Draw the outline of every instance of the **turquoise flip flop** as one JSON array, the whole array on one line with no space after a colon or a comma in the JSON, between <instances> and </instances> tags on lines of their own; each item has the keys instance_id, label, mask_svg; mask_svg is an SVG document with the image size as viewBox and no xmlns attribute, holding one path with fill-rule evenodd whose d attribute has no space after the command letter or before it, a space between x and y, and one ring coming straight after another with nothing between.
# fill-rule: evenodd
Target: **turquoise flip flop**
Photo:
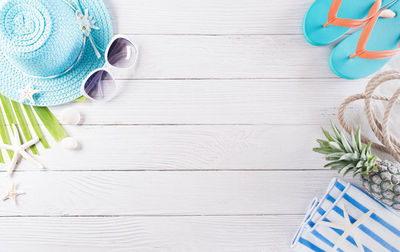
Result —
<instances>
[{"instance_id":1,"label":"turquoise flip flop","mask_svg":"<svg viewBox=\"0 0 400 252\"><path fill-rule=\"evenodd\" d=\"M372 17L377 13L382 6L390 5L395 0L315 0L307 12L304 19L303 26L303 34L308 42L313 45L320 46L329 44L335 41L341 37L352 28L359 27L363 25Z\"/></svg>"},{"instance_id":2,"label":"turquoise flip flop","mask_svg":"<svg viewBox=\"0 0 400 252\"><path fill-rule=\"evenodd\" d=\"M348 79L359 79L371 75L383 67L396 53L400 52L399 46L400 38L400 2L397 2L387 9L383 11L368 21L362 30L356 32L345 39L335 47L330 56L330 67L333 72L340 77Z\"/></svg>"}]
</instances>

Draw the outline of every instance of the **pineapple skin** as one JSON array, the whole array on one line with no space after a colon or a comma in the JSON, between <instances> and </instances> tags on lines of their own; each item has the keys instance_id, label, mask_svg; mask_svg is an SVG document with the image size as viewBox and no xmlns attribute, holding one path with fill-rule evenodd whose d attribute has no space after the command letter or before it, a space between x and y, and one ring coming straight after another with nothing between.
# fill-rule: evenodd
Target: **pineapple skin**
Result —
<instances>
[{"instance_id":1,"label":"pineapple skin","mask_svg":"<svg viewBox=\"0 0 400 252\"><path fill-rule=\"evenodd\" d=\"M361 178L364 188L375 198L390 207L396 210L400 210L400 164L387 161L378 160L376 166L378 168L378 172L376 172L366 175L361 176Z\"/></svg>"}]
</instances>

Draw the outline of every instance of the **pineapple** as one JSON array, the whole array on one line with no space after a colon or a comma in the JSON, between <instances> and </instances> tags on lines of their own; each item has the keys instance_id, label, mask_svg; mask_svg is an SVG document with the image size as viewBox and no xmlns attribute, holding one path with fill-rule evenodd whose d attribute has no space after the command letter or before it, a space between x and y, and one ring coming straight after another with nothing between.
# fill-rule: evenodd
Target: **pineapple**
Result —
<instances>
[{"instance_id":1,"label":"pineapple","mask_svg":"<svg viewBox=\"0 0 400 252\"><path fill-rule=\"evenodd\" d=\"M327 140L318 139L319 147L312 149L316 152L323 154L328 162L325 166L344 174L344 176L350 173L354 176L359 174L364 187L373 197L396 210L400 210L400 164L381 160L371 153L371 143L363 146L361 139L360 129L355 133L351 132L349 140L332 122L333 135L324 129L322 130Z\"/></svg>"}]
</instances>

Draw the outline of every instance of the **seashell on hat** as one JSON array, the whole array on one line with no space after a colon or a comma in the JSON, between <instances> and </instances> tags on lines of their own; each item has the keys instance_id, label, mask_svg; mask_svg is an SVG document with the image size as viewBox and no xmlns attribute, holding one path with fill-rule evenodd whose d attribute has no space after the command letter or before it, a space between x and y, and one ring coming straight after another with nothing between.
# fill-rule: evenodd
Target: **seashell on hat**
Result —
<instances>
[{"instance_id":1,"label":"seashell on hat","mask_svg":"<svg viewBox=\"0 0 400 252\"><path fill-rule=\"evenodd\" d=\"M81 96L80 84L90 72L104 64L104 50L112 37L112 25L106 9L101 0L0 0L0 93L16 101L38 106L52 106L67 103ZM21 100L21 90L25 90L28 86L37 91L34 97L34 104L27 99Z\"/></svg>"}]
</instances>

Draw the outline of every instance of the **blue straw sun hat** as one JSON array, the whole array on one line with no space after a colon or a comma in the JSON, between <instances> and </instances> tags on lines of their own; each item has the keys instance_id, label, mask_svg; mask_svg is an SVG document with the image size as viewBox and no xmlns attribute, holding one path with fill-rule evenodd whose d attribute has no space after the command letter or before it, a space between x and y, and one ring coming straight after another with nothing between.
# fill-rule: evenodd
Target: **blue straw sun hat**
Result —
<instances>
[{"instance_id":1,"label":"blue straw sun hat","mask_svg":"<svg viewBox=\"0 0 400 252\"><path fill-rule=\"evenodd\" d=\"M0 93L13 100L27 104L39 106L53 106L67 103L81 96L81 88L82 82L90 72L104 65L104 51L112 37L112 25L106 9L101 0L0 0ZM32 100L22 94L27 90L30 94L35 93Z\"/></svg>"}]
</instances>

